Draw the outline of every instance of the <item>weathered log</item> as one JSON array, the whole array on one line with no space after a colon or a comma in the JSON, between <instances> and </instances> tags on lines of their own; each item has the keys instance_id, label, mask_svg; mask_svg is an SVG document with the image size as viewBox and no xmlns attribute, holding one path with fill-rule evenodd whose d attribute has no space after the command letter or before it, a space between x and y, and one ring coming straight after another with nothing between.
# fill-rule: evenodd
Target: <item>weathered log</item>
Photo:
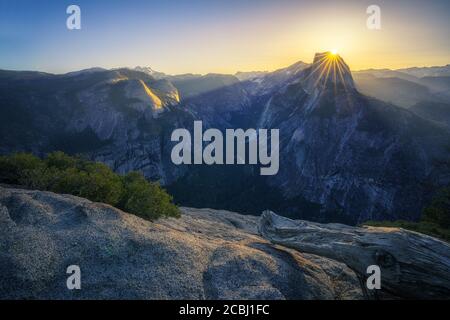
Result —
<instances>
[{"instance_id":1,"label":"weathered log","mask_svg":"<svg viewBox=\"0 0 450 320\"><path fill-rule=\"evenodd\" d=\"M362 277L367 277L367 266L372 265L378 265L381 270L381 290L401 298L426 299L450 299L450 244L429 236L399 228L361 227L353 227L340 224L322 224L298 220L293 220L279 216L270 211L264 211L261 217L259 227L261 235L274 243L295 249L301 252L314 254L344 263Z\"/></svg>"}]
</instances>

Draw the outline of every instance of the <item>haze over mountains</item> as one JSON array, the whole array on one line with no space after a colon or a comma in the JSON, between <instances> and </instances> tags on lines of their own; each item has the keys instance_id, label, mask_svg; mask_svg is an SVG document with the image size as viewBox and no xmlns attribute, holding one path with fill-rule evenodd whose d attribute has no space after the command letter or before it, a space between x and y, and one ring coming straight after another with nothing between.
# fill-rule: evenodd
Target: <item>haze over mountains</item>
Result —
<instances>
[{"instance_id":1,"label":"haze over mountains","mask_svg":"<svg viewBox=\"0 0 450 320\"><path fill-rule=\"evenodd\" d=\"M175 197L176 202L189 206L218 208L256 214L267 208L294 217L322 221L339 221L353 224L367 220L397 219L416 220L434 192L450 182L448 162L450 142L450 67L416 68L401 70L366 70L352 73L341 57L328 53L316 54L313 64L301 62L273 72L239 73L235 75L208 74L204 75L169 75L144 67L109 70L96 68L60 75L37 72L0 71L0 154L16 151L29 151L40 154L55 150L82 154L92 159L104 162L120 173L140 169L148 179L161 181ZM194 120L202 120L205 128L280 128L280 171L275 177L263 178L258 175L259 168L250 165L228 166L174 166L170 159L172 131L177 128L192 128Z\"/></svg>"}]
</instances>

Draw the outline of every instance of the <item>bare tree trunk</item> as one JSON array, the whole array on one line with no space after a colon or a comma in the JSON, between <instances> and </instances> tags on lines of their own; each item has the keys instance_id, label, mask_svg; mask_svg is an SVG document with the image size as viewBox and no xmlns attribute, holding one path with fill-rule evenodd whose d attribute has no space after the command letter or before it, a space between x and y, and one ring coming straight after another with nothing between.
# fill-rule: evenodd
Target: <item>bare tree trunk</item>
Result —
<instances>
[{"instance_id":1,"label":"bare tree trunk","mask_svg":"<svg viewBox=\"0 0 450 320\"><path fill-rule=\"evenodd\" d=\"M274 243L295 249L301 252L309 253L333 259L344 263L358 274L367 278L367 267L371 265L378 265L381 270L381 290L401 298L428 299L450 299L450 245L432 237L399 228L360 227L353 227L340 224L322 224L298 220L293 220L279 216L270 211L264 211L261 217L259 228L261 235Z\"/></svg>"}]
</instances>

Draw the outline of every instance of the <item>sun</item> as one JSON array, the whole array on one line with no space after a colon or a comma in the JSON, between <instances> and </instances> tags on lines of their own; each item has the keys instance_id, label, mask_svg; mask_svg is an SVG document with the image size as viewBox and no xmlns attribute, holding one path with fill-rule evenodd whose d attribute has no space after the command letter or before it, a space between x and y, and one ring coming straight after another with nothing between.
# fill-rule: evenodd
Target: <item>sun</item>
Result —
<instances>
[{"instance_id":1,"label":"sun","mask_svg":"<svg viewBox=\"0 0 450 320\"><path fill-rule=\"evenodd\" d=\"M331 49L330 52L332 55L337 55L338 51L337 49Z\"/></svg>"}]
</instances>

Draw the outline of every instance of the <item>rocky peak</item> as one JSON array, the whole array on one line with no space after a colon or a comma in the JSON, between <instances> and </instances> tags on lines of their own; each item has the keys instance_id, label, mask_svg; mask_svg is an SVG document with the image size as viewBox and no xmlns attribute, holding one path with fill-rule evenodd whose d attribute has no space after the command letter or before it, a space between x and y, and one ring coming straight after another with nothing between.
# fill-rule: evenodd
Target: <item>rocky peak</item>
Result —
<instances>
[{"instance_id":1,"label":"rocky peak","mask_svg":"<svg viewBox=\"0 0 450 320\"><path fill-rule=\"evenodd\" d=\"M355 90L354 82L349 68L340 55L329 52L315 53L314 61L311 67L305 70L303 74L303 80L305 84L305 88L310 94L319 90L332 88L336 91L351 91Z\"/></svg>"},{"instance_id":2,"label":"rocky peak","mask_svg":"<svg viewBox=\"0 0 450 320\"><path fill-rule=\"evenodd\" d=\"M136 71L143 72L155 78L156 79L162 79L167 78L167 75L165 73L161 72L155 70L150 67L144 67L138 66L133 69Z\"/></svg>"}]
</instances>

